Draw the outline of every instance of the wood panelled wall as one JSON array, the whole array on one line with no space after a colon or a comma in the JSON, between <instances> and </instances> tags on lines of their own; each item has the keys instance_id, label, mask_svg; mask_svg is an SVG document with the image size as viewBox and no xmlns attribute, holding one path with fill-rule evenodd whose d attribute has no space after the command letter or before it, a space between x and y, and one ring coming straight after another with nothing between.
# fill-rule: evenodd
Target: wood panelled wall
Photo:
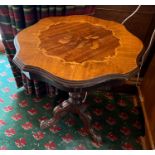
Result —
<instances>
[{"instance_id":1,"label":"wood panelled wall","mask_svg":"<svg viewBox=\"0 0 155 155\"><path fill-rule=\"evenodd\" d=\"M141 6L137 13L126 22L125 25L130 32L131 32L142 40L145 47L145 49L148 45L152 32L155 27L155 5L144 5L146 6ZM138 7L135 5L98 5L100 6L96 6L95 12L93 16L104 19L109 20L116 21L120 23L136 9ZM142 73L141 76L144 76L144 74L146 71L151 58L151 55L148 55L148 59L146 60L145 64L142 69ZM151 52L153 52L152 50Z\"/></svg>"},{"instance_id":2,"label":"wood panelled wall","mask_svg":"<svg viewBox=\"0 0 155 155\"><path fill-rule=\"evenodd\" d=\"M149 66L144 77L144 79L140 88L141 93L142 97L142 105L145 118L146 133L145 138L148 142L148 146L150 146L150 148L155 149L155 55L154 53L151 61ZM153 48L155 53L155 45Z\"/></svg>"},{"instance_id":3,"label":"wood panelled wall","mask_svg":"<svg viewBox=\"0 0 155 155\"><path fill-rule=\"evenodd\" d=\"M155 6L141 6L141 7L135 15L125 23L125 25L128 29L131 32L137 36L143 41L146 46L147 44L153 29L155 26ZM105 19L109 20L113 20L121 23L123 20L135 10L137 6L133 5L123 6L115 5L117 6L109 5L101 5L96 7L94 16Z\"/></svg>"}]
</instances>

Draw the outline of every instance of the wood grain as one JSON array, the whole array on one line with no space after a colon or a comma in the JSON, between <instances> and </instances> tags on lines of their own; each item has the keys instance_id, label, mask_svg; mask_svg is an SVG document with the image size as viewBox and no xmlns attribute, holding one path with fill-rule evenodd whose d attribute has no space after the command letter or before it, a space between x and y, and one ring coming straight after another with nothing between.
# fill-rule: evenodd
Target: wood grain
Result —
<instances>
[{"instance_id":1,"label":"wood grain","mask_svg":"<svg viewBox=\"0 0 155 155\"><path fill-rule=\"evenodd\" d=\"M94 60L99 61L103 61L105 57L115 55L115 50L119 45L119 40L115 37L113 36L112 31L108 30L105 29L100 26L95 26L89 23L82 23L74 22L76 23L71 23L68 28L68 23L63 23L55 25L51 25L47 30L41 32L39 36L40 42L39 48L44 51L43 54L47 56L56 56L63 59L64 61L72 63L74 62L81 63L87 61Z\"/></svg>"},{"instance_id":2,"label":"wood grain","mask_svg":"<svg viewBox=\"0 0 155 155\"><path fill-rule=\"evenodd\" d=\"M46 71L51 74L66 80L70 80L77 81L93 79L99 77L112 74L125 74L133 70L137 67L136 59L138 55L141 51L143 47L142 43L139 39L129 32L127 30L124 26L115 22L111 21L104 20L89 16L85 16L75 15L76 16L54 17L46 18L41 20L37 23L29 27L20 32L17 36L17 43L19 51L16 57L26 66L38 67Z\"/></svg>"},{"instance_id":3,"label":"wood grain","mask_svg":"<svg viewBox=\"0 0 155 155\"><path fill-rule=\"evenodd\" d=\"M155 66L155 55L154 53L152 60L144 77L144 79L140 88L143 99L143 109L145 114L145 118L147 121L146 120L147 125L147 129L148 127L149 129L150 134L149 132L151 138L148 139L152 139L151 142L152 149L155 149L155 99L154 95L155 89L155 74L154 70Z\"/></svg>"}]
</instances>

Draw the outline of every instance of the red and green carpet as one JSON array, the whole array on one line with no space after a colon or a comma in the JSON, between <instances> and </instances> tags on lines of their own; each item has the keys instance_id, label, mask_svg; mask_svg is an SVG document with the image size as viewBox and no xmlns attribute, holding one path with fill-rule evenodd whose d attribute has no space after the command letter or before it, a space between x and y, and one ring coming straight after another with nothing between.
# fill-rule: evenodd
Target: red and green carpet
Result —
<instances>
[{"instance_id":1,"label":"red and green carpet","mask_svg":"<svg viewBox=\"0 0 155 155\"><path fill-rule=\"evenodd\" d=\"M15 83L9 64L5 55L0 53L0 149L17 150L40 150L47 149L66 150L83 149L92 150L96 149L100 150L115 149L142 149L140 138L143 134L143 126L141 122L141 114L138 108L134 107L133 102L133 97L126 94L116 94L116 93L96 91L89 93L86 101L91 105L88 110L92 115L93 119L92 124L96 131L101 134L103 141L103 145L99 146L93 142L91 140L87 133L84 129L82 123L78 117L73 115L69 115L65 117L53 127L46 129L42 130L39 125L40 121L51 117L52 116L51 112L52 108L62 100L61 98L57 97L49 98L51 97L44 97L39 100L33 97L26 94L25 93L23 88L17 90Z\"/></svg>"}]
</instances>

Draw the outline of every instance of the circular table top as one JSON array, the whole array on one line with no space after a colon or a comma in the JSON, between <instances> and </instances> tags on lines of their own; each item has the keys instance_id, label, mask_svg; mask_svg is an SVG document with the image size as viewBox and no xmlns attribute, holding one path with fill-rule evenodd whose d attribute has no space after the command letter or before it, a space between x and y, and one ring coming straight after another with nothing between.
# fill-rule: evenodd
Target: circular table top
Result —
<instances>
[{"instance_id":1,"label":"circular table top","mask_svg":"<svg viewBox=\"0 0 155 155\"><path fill-rule=\"evenodd\" d=\"M21 62L23 63L24 67L27 66L35 67L47 72L50 74L65 80L79 81L84 80L88 80L112 74L125 74L133 70L137 67L136 59L139 54L142 50L143 46L142 42L135 36L128 31L122 24L117 23L113 21L109 21L89 16L79 15L75 15L73 16L53 17L45 18L41 20L37 23L29 27L18 33L16 38L15 45L18 50L16 57Z\"/></svg>"}]
</instances>

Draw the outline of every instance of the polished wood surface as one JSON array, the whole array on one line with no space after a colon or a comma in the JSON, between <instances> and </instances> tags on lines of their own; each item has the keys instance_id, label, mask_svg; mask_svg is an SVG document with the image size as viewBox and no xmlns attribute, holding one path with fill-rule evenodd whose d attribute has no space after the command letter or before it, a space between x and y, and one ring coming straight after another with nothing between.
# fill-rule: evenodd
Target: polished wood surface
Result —
<instances>
[{"instance_id":1,"label":"polished wood surface","mask_svg":"<svg viewBox=\"0 0 155 155\"><path fill-rule=\"evenodd\" d=\"M18 34L15 41L16 47L19 50L17 56L16 54L16 59L20 60L26 66L38 67L43 70L47 71L48 73L63 79L75 81L88 80L107 75L114 74L125 74L133 70L137 67L136 58L141 51L142 51L143 45L141 41L127 30L124 26L118 23L111 21L104 20L89 16L76 16L57 17L53 17L47 18L41 20L37 23L30 27L25 29Z\"/></svg>"},{"instance_id":2,"label":"polished wood surface","mask_svg":"<svg viewBox=\"0 0 155 155\"><path fill-rule=\"evenodd\" d=\"M115 55L115 48L117 48L120 44L119 45L119 41L114 35L113 37L112 31L108 30L105 29L100 26L95 26L89 23L83 23L75 22L70 24L66 23L59 23L61 24L52 25L46 30L41 32L39 36L40 42L39 48L43 51L44 55L51 57L55 56L62 59L67 62L74 63L82 63L86 61L103 61L105 57L111 56Z\"/></svg>"},{"instance_id":3,"label":"polished wood surface","mask_svg":"<svg viewBox=\"0 0 155 155\"><path fill-rule=\"evenodd\" d=\"M87 106L84 101L87 95L86 91L83 99L82 94L86 88L97 86L111 80L123 80L127 79L130 73L137 68L136 59L143 47L143 45L141 41L129 32L128 32L124 26L115 22L103 20L89 16L67 16L65 17L52 17L41 20L36 24L20 32L16 37L15 42L15 46L18 52L15 57L14 61L22 71L26 71L29 72L31 77L50 82L56 87L65 90L70 91L68 100L66 100L54 108L53 115L51 119L41 122L41 127L44 128L55 125L55 123L61 119L64 115L70 112L78 114L82 120L86 129L90 134L93 140L99 145L102 143L102 138L96 134L91 125L91 117L84 112Z\"/></svg>"}]
</instances>

